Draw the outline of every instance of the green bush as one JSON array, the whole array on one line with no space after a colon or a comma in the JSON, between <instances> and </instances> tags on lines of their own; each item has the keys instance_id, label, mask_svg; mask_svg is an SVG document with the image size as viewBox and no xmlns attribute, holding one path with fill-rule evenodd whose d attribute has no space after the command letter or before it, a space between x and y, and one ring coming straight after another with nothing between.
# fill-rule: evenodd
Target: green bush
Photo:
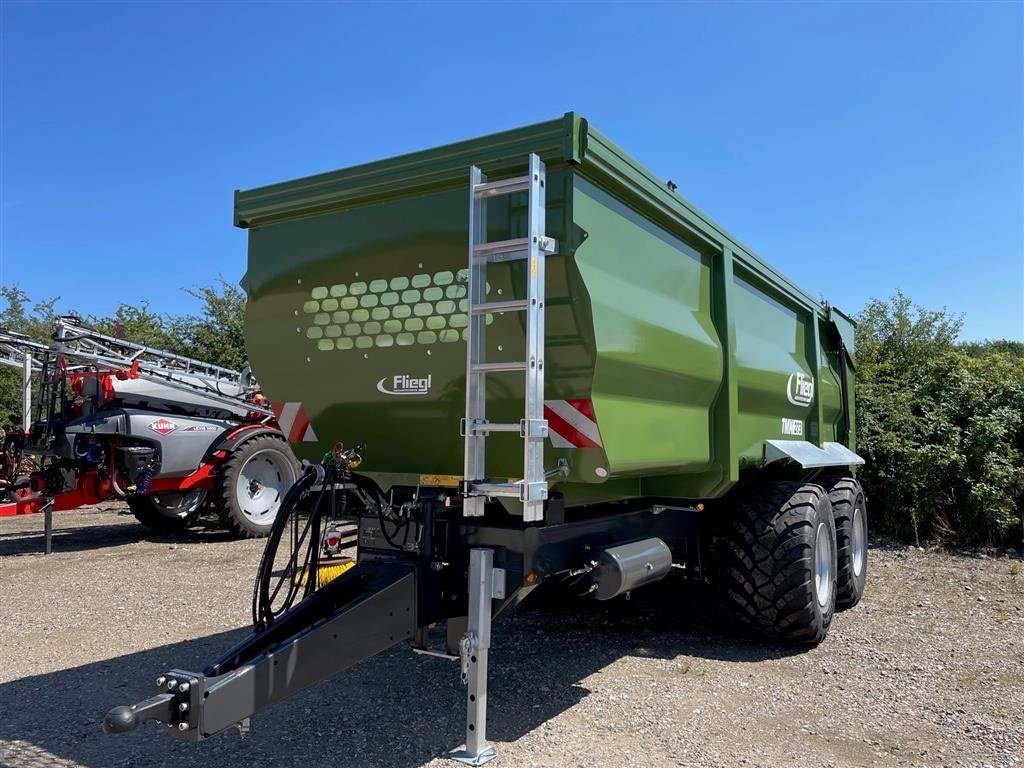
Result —
<instances>
[{"instance_id":1,"label":"green bush","mask_svg":"<svg viewBox=\"0 0 1024 768\"><path fill-rule=\"evenodd\" d=\"M874 529L917 541L934 538L972 544L1021 543L1024 505L1024 357L1019 346L1011 342L974 343L962 348L955 343L962 322L945 311L928 311L916 306L904 295L898 294L888 301L874 300L859 314L857 333L857 409L858 451L867 459L860 476L868 494Z\"/></svg>"}]
</instances>

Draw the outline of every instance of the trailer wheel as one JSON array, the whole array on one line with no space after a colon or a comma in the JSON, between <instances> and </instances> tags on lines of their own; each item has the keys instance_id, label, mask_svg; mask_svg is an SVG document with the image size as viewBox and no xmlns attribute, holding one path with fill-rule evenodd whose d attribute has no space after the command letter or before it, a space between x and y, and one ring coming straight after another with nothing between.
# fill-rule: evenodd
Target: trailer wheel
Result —
<instances>
[{"instance_id":1,"label":"trailer wheel","mask_svg":"<svg viewBox=\"0 0 1024 768\"><path fill-rule=\"evenodd\" d=\"M201 488L183 492L170 491L137 496L129 496L126 500L135 518L145 526L154 530L165 531L183 530L192 522L206 498L206 491Z\"/></svg>"},{"instance_id":2,"label":"trailer wheel","mask_svg":"<svg viewBox=\"0 0 1024 768\"><path fill-rule=\"evenodd\" d=\"M776 639L811 644L819 643L827 633L835 610L837 562L836 528L830 498L821 486L794 482L780 482L763 487L759 494L750 496L738 504L726 534L725 561L725 586L739 619L760 634Z\"/></svg>"},{"instance_id":3,"label":"trailer wheel","mask_svg":"<svg viewBox=\"0 0 1024 768\"><path fill-rule=\"evenodd\" d=\"M837 608L844 609L852 607L858 603L864 594L867 575L867 511L864 493L858 481L851 477L833 478L829 484L829 496L833 506L836 526L837 550Z\"/></svg>"},{"instance_id":4,"label":"trailer wheel","mask_svg":"<svg viewBox=\"0 0 1024 768\"><path fill-rule=\"evenodd\" d=\"M284 496L300 475L300 466L287 443L281 438L270 435L260 435L241 444L223 463L216 493L222 524L238 536L246 538L260 538L269 534Z\"/></svg>"}]
</instances>

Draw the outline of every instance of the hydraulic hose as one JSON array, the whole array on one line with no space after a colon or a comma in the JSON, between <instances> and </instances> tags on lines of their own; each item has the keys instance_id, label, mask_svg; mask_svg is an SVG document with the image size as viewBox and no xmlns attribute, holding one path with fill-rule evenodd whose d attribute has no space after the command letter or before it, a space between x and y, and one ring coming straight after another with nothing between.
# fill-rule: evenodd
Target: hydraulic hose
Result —
<instances>
[{"instance_id":1,"label":"hydraulic hose","mask_svg":"<svg viewBox=\"0 0 1024 768\"><path fill-rule=\"evenodd\" d=\"M300 580L296 569L299 548L319 510L319 497L308 521L302 538L294 537L291 554L288 564L278 576L278 582L275 589L271 590L276 556L285 530L291 527L297 530L298 524L297 505L309 488L321 477L326 483L326 472L323 465L309 465L285 495L271 529L258 569L253 591L252 614L254 629L258 631L268 627L277 616L292 605L297 594ZM273 601L287 582L290 582L282 607L275 611ZM308 546L304 561L310 560L312 555ZM311 549L319 549L318 539ZM304 562L305 567L316 564ZM312 580L306 579L307 585Z\"/></svg>"},{"instance_id":2,"label":"hydraulic hose","mask_svg":"<svg viewBox=\"0 0 1024 768\"><path fill-rule=\"evenodd\" d=\"M254 629L259 632L271 625L275 619L295 604L296 600L305 598L318 588L317 576L322 543L324 514L328 521L338 508L337 487L343 486L340 499L343 512L347 505L350 491L354 491L366 511L377 514L382 534L391 547L404 552L409 541L410 518L395 520L392 514L392 505L388 503L381 488L370 478L351 472L349 468L358 464L363 446L358 447L337 457L326 456L322 464L309 465L284 497L270 532L258 569L253 591L252 614ZM277 567L277 559L284 533L291 530L291 551L283 567ZM299 520L305 510L309 514L303 525ZM402 544L395 539L400 533L404 534ZM310 494L310 489L318 484L320 489ZM386 524L392 525L394 529L389 535ZM300 509L300 503L306 501L305 509Z\"/></svg>"}]
</instances>

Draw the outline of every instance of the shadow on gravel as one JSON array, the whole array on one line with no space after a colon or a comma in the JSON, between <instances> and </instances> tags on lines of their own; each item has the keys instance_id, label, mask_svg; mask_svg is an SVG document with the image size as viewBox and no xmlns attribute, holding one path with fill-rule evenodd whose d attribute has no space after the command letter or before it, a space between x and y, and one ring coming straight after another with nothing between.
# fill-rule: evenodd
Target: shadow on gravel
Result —
<instances>
[{"instance_id":1,"label":"shadow on gravel","mask_svg":"<svg viewBox=\"0 0 1024 768\"><path fill-rule=\"evenodd\" d=\"M408 768L420 766L459 744L463 737L465 697L455 662L416 655L401 647L388 651L253 718L251 736L242 740L233 731L197 745L177 741L152 722L125 736L103 736L98 725L104 713L115 705L135 702L153 694L155 676L168 668L200 669L248 631L237 630L0 685L0 765L16 768L112 768L142 766L245 768L256 766L385 766ZM496 626L491 657L489 736L499 742L518 739L587 697L586 678L626 657L718 659L738 663L756 662L800 652L791 648L759 644L741 637L721 617L721 608L705 590L676 583L663 584L638 592L632 600L577 604L571 609L530 603ZM673 667L673 676L688 675L688 663Z\"/></svg>"},{"instance_id":2,"label":"shadow on gravel","mask_svg":"<svg viewBox=\"0 0 1024 768\"><path fill-rule=\"evenodd\" d=\"M123 523L104 525L83 525L75 527L60 527L59 513L55 513L55 519L52 543L54 553L69 553L95 550L143 541L169 544L186 543L224 542L234 540L232 535L224 530L193 528L178 532L155 532L134 521L132 515L125 515ZM0 556L34 555L43 553L45 544L42 515L35 515L30 519L38 521L38 531L24 530L0 534Z\"/></svg>"}]
</instances>

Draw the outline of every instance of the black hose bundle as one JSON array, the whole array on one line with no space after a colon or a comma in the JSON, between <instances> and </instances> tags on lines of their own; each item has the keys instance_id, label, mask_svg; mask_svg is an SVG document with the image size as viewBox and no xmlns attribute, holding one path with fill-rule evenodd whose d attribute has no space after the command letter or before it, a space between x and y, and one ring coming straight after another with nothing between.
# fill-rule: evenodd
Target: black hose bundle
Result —
<instances>
[{"instance_id":1,"label":"black hose bundle","mask_svg":"<svg viewBox=\"0 0 1024 768\"><path fill-rule=\"evenodd\" d=\"M270 532L258 569L253 591L252 614L254 629L259 632L269 626L298 600L307 597L318 588L318 572L325 528L322 524L338 513L339 489L342 515L347 507L350 493L357 498L365 510L374 511L380 516L382 527L385 517L390 516L390 509L379 486L369 478L355 474L350 470L360 463L364 446L360 445L337 455L328 454L321 464L309 465L284 497ZM275 570L279 550L286 531L291 531L289 558L279 570ZM391 544L391 539L385 530L384 535Z\"/></svg>"},{"instance_id":2,"label":"black hose bundle","mask_svg":"<svg viewBox=\"0 0 1024 768\"><path fill-rule=\"evenodd\" d=\"M299 516L297 507L309 488L320 478L327 480L323 465L310 465L285 495L276 517L259 564L253 592L252 611L253 624L256 631L264 629L293 604L300 588L304 584L303 597L310 589L310 584L316 580L308 577L314 572L309 569L318 565L319 548L319 515L323 493L319 494L301 535L298 534ZM285 531L291 527L293 535L290 557L286 565L277 575L277 584L271 590L277 553ZM299 552L309 533L315 534L308 539L312 546L307 544L302 566L308 576L304 581L298 577L303 572L298 566ZM285 586L286 592L280 607L275 610L274 602Z\"/></svg>"}]
</instances>

